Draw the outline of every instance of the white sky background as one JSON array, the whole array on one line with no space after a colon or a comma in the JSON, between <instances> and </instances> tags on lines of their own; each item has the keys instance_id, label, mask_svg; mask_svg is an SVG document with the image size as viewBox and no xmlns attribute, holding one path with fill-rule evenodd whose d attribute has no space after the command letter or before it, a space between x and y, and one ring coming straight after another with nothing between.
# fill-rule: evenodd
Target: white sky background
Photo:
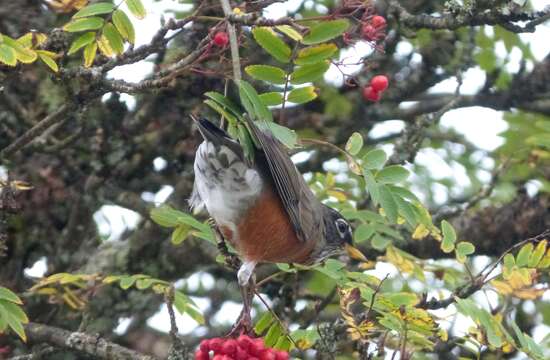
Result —
<instances>
[{"instance_id":1,"label":"white sky background","mask_svg":"<svg viewBox=\"0 0 550 360\"><path fill-rule=\"evenodd\" d=\"M503 140L497 135L506 129L506 124L502 119L502 112L479 107L451 110L441 118L441 124L445 127L464 134L466 138L480 148L490 151L501 145ZM188 9L188 5L171 0L156 1L143 0L148 13L144 20L133 20L136 30L136 46L149 43L159 27L161 16L167 19L172 16L167 10L181 11ZM105 206L93 216L98 223L101 233L109 240L116 240L126 228L134 228L139 221L139 216L134 212L115 206ZM467 181L464 170L448 165L436 151L429 149L424 149L418 154L417 163L429 166L435 178L441 178L450 176ZM550 28L549 24L538 26L535 34L520 34L522 40L528 42L536 59L540 60L550 52ZM142 61L138 63L117 67L108 74L113 78L134 82L140 81L153 70L152 62ZM463 75L462 94L475 94L484 83L484 72L475 66ZM404 126L402 120L385 121L374 127L369 135L374 138L402 130ZM295 9L303 0L291 0L283 4L275 3L268 8L265 15L274 18L286 15L288 9ZM240 311L240 304L227 302L214 320L220 322L233 322ZM150 326L163 331L169 331L169 321L166 309L162 308L147 322ZM206 287L214 285L214 280L209 274L197 273L187 279L186 286L192 289L197 287L201 284ZM369 46L360 42L353 48L342 51L342 56L352 62L371 50ZM201 330L193 320L186 316L178 316L178 326L181 334ZM456 79L452 78L439 83L431 89L429 93L453 93L457 84ZM156 194L143 194L144 200L162 203L173 190L170 186L165 186ZM45 260L41 260L25 272L30 276L41 276L46 270ZM373 274L381 278L388 272L395 274L396 270L391 264L379 263ZM513 71L517 70L522 53L516 48L511 54L508 68ZM327 82L340 83L338 70L330 69L326 76ZM414 50L406 41L398 45L398 55L405 55ZM536 327L535 332L535 339L540 341L549 330L549 327ZM469 325L465 318L459 316L454 329L466 329ZM121 98L132 108L136 104L132 95L122 94ZM210 302L206 299L195 299L202 309L208 308ZM533 4L538 11L546 5L547 1L533 0ZM503 44L498 44L497 49L497 56L504 58L506 54ZM118 331L122 333L129 322L129 319L121 319ZM474 297L478 302L487 304L487 298L481 293ZM159 158L151 168L162 169L164 160ZM456 309L452 307L437 314L444 316L454 313ZM496 298L488 292L489 296L495 302ZM346 72L358 71L357 67ZM446 194L439 199L444 202ZM482 258L475 261L483 262Z\"/></svg>"}]
</instances>

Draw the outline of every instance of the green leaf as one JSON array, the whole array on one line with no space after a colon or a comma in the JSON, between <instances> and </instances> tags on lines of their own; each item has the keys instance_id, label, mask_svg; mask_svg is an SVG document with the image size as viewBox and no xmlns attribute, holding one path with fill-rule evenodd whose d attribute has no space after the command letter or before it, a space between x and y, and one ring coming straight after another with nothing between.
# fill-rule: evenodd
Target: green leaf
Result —
<instances>
[{"instance_id":1,"label":"green leaf","mask_svg":"<svg viewBox=\"0 0 550 360\"><path fill-rule=\"evenodd\" d=\"M378 186L380 204L384 210L386 215L390 222L395 223L397 220L398 213L398 209L397 204L392 194L388 188L384 185Z\"/></svg>"},{"instance_id":2,"label":"green leaf","mask_svg":"<svg viewBox=\"0 0 550 360\"><path fill-rule=\"evenodd\" d=\"M334 55L338 51L338 47L332 43L328 43L315 46L307 47L299 51L297 57L294 62L299 65L303 65L317 63L327 59Z\"/></svg>"},{"instance_id":3,"label":"green leaf","mask_svg":"<svg viewBox=\"0 0 550 360\"><path fill-rule=\"evenodd\" d=\"M19 297L13 292L7 288L3 287L0 286L0 300L6 300L16 304L22 305L23 303Z\"/></svg>"},{"instance_id":4,"label":"green leaf","mask_svg":"<svg viewBox=\"0 0 550 360\"><path fill-rule=\"evenodd\" d=\"M282 94L278 92L267 92L269 93L264 93L259 95L260 98L263 104L267 106L274 106L282 104L283 100L284 99Z\"/></svg>"},{"instance_id":5,"label":"green leaf","mask_svg":"<svg viewBox=\"0 0 550 360\"><path fill-rule=\"evenodd\" d=\"M529 258L532 253L534 247L532 243L528 243L522 247L516 257L516 265L519 267L523 267L527 265Z\"/></svg>"},{"instance_id":6,"label":"green leaf","mask_svg":"<svg viewBox=\"0 0 550 360\"><path fill-rule=\"evenodd\" d=\"M355 230L353 234L353 238L354 242L359 243L369 239L374 233L375 231L374 227L371 226L366 224L360 224Z\"/></svg>"},{"instance_id":7,"label":"green leaf","mask_svg":"<svg viewBox=\"0 0 550 360\"><path fill-rule=\"evenodd\" d=\"M267 27L257 27L252 30L253 36L257 43L272 56L277 60L284 63L288 63L290 59L291 54L291 50L289 46L280 38L273 32L273 30Z\"/></svg>"},{"instance_id":8,"label":"green leaf","mask_svg":"<svg viewBox=\"0 0 550 360\"><path fill-rule=\"evenodd\" d=\"M15 49L12 48L5 44L0 43L0 63L2 63L9 66L15 66L17 63L17 59Z\"/></svg>"},{"instance_id":9,"label":"green leaf","mask_svg":"<svg viewBox=\"0 0 550 360\"><path fill-rule=\"evenodd\" d=\"M255 79L265 81L272 84L284 84L286 81L286 76L285 72L281 69L277 67L266 65L251 65L246 67L245 68L245 72Z\"/></svg>"},{"instance_id":10,"label":"green leaf","mask_svg":"<svg viewBox=\"0 0 550 360\"><path fill-rule=\"evenodd\" d=\"M398 307L403 305L406 306L412 306L414 305L418 302L418 298L415 294L406 292L398 292L396 293L384 294L384 298L391 302L394 306Z\"/></svg>"},{"instance_id":11,"label":"green leaf","mask_svg":"<svg viewBox=\"0 0 550 360\"><path fill-rule=\"evenodd\" d=\"M467 256L473 254L475 251L475 247L472 243L468 242L459 242L456 246L456 256L459 262L464 263L466 259Z\"/></svg>"},{"instance_id":12,"label":"green leaf","mask_svg":"<svg viewBox=\"0 0 550 360\"><path fill-rule=\"evenodd\" d=\"M275 322L269 329L267 333L264 338L265 343L267 347L273 347L277 342L281 335L284 335L281 327L279 323Z\"/></svg>"},{"instance_id":13,"label":"green leaf","mask_svg":"<svg viewBox=\"0 0 550 360\"><path fill-rule=\"evenodd\" d=\"M114 10L114 4L105 2L101 2L92 4L86 6L80 10L75 14L74 14L72 18L75 19L87 17L95 15L98 15L110 13Z\"/></svg>"},{"instance_id":14,"label":"green leaf","mask_svg":"<svg viewBox=\"0 0 550 360\"><path fill-rule=\"evenodd\" d=\"M233 125L237 123L237 118L231 113L225 110L227 109L221 106L216 102L212 100L208 99L204 101L205 104L209 106L221 115L227 119L230 125Z\"/></svg>"},{"instance_id":15,"label":"green leaf","mask_svg":"<svg viewBox=\"0 0 550 360\"><path fill-rule=\"evenodd\" d=\"M413 193L409 190L403 187L399 186L392 185L388 185L389 188L393 193L398 195L413 202L421 203L418 197Z\"/></svg>"},{"instance_id":16,"label":"green leaf","mask_svg":"<svg viewBox=\"0 0 550 360\"><path fill-rule=\"evenodd\" d=\"M367 192L369 193L374 204L374 205L378 205L380 201L379 196L379 186L374 177L374 176L371 171L367 169L363 169L363 175L364 179L365 179Z\"/></svg>"},{"instance_id":17,"label":"green leaf","mask_svg":"<svg viewBox=\"0 0 550 360\"><path fill-rule=\"evenodd\" d=\"M86 67L90 67L92 66L97 52L97 48L98 48L97 42L92 42L87 45L84 49L84 66Z\"/></svg>"},{"instance_id":18,"label":"green leaf","mask_svg":"<svg viewBox=\"0 0 550 360\"><path fill-rule=\"evenodd\" d=\"M387 156L384 150L380 149L373 149L363 156L363 164L362 164L364 168L372 170L381 169L384 165L387 160Z\"/></svg>"},{"instance_id":19,"label":"green leaf","mask_svg":"<svg viewBox=\"0 0 550 360\"><path fill-rule=\"evenodd\" d=\"M168 206L164 205L153 209L150 212L151 219L156 223L161 226L166 227L176 227L179 223L178 218L179 220L179 212L175 210Z\"/></svg>"},{"instance_id":20,"label":"green leaf","mask_svg":"<svg viewBox=\"0 0 550 360\"><path fill-rule=\"evenodd\" d=\"M387 246L391 244L391 240L378 234L375 234L372 239L371 242L371 246L375 249L380 251L384 250L388 247Z\"/></svg>"},{"instance_id":21,"label":"green leaf","mask_svg":"<svg viewBox=\"0 0 550 360\"><path fill-rule=\"evenodd\" d=\"M288 25L280 25L275 27L277 30L286 35L290 38L296 41L301 41L304 37L297 31L292 27Z\"/></svg>"},{"instance_id":22,"label":"green leaf","mask_svg":"<svg viewBox=\"0 0 550 360\"><path fill-rule=\"evenodd\" d=\"M302 43L308 45L316 44L324 42L339 36L343 34L348 28L350 24L348 20L344 19L337 19L339 20L327 21L322 21L315 25L311 27L308 34L303 38Z\"/></svg>"},{"instance_id":23,"label":"green leaf","mask_svg":"<svg viewBox=\"0 0 550 360\"><path fill-rule=\"evenodd\" d=\"M136 282L136 288L139 290L144 290L149 288L155 283L155 279L147 278L143 278L145 279L138 279Z\"/></svg>"},{"instance_id":24,"label":"green leaf","mask_svg":"<svg viewBox=\"0 0 550 360\"><path fill-rule=\"evenodd\" d=\"M261 100L256 91L249 83L243 80L238 81L239 92L240 98L243 105L251 117L254 119L262 120L272 122L273 120L272 114L267 107Z\"/></svg>"},{"instance_id":25,"label":"green leaf","mask_svg":"<svg viewBox=\"0 0 550 360\"><path fill-rule=\"evenodd\" d=\"M119 284L122 289L126 290L130 288L136 281L137 280L136 277L132 276L121 277Z\"/></svg>"},{"instance_id":26,"label":"green leaf","mask_svg":"<svg viewBox=\"0 0 550 360\"><path fill-rule=\"evenodd\" d=\"M254 330L256 334L261 334L266 330L268 329L275 319L274 319L272 314L270 313L272 312L266 311L260 318L256 323Z\"/></svg>"},{"instance_id":27,"label":"green leaf","mask_svg":"<svg viewBox=\"0 0 550 360\"><path fill-rule=\"evenodd\" d=\"M54 72L58 72L59 71L59 67L55 61L51 56L45 54L46 51L38 50L36 50L40 59L45 64Z\"/></svg>"},{"instance_id":28,"label":"green leaf","mask_svg":"<svg viewBox=\"0 0 550 360\"><path fill-rule=\"evenodd\" d=\"M3 36L3 42L10 47L14 49L17 60L23 63L28 64L34 62L37 58L37 53L33 50L24 46L19 42L7 36Z\"/></svg>"},{"instance_id":29,"label":"green leaf","mask_svg":"<svg viewBox=\"0 0 550 360\"><path fill-rule=\"evenodd\" d=\"M110 47L111 47L115 54L121 54L124 50L124 41L121 35L116 28L112 23L108 23L103 29L103 33L107 39L109 43Z\"/></svg>"},{"instance_id":30,"label":"green leaf","mask_svg":"<svg viewBox=\"0 0 550 360\"><path fill-rule=\"evenodd\" d=\"M297 140L297 136L294 130L288 128L284 126L278 124L274 122L256 122L256 124L260 129L264 130L269 130L278 140L284 144L287 148L292 149L296 146Z\"/></svg>"},{"instance_id":31,"label":"green leaf","mask_svg":"<svg viewBox=\"0 0 550 360\"><path fill-rule=\"evenodd\" d=\"M361 134L357 132L354 132L349 138L345 146L345 150L352 155L356 155L359 153L363 146L364 142L363 138Z\"/></svg>"},{"instance_id":32,"label":"green leaf","mask_svg":"<svg viewBox=\"0 0 550 360\"><path fill-rule=\"evenodd\" d=\"M399 194L395 194L391 188L388 189L393 192L394 198L398 206L398 211L401 216L413 227L417 226L418 221L417 220L416 213L413 206L402 198Z\"/></svg>"},{"instance_id":33,"label":"green leaf","mask_svg":"<svg viewBox=\"0 0 550 360\"><path fill-rule=\"evenodd\" d=\"M126 4L129 10L135 17L139 19L143 19L146 15L146 11L141 1L142 0L126 0Z\"/></svg>"},{"instance_id":34,"label":"green leaf","mask_svg":"<svg viewBox=\"0 0 550 360\"><path fill-rule=\"evenodd\" d=\"M405 180L409 177L409 171L403 167L399 165L391 165L379 171L376 175L376 180L382 183L397 183L401 182Z\"/></svg>"},{"instance_id":35,"label":"green leaf","mask_svg":"<svg viewBox=\"0 0 550 360\"><path fill-rule=\"evenodd\" d=\"M315 90L315 86L305 86L307 87L297 88L292 90L289 94L287 100L290 102L297 104L301 104L306 103L315 99L318 95Z\"/></svg>"},{"instance_id":36,"label":"green leaf","mask_svg":"<svg viewBox=\"0 0 550 360\"><path fill-rule=\"evenodd\" d=\"M237 105L229 99L220 93L212 91L213 92L206 92L205 95L206 96L213 100L223 107L232 112L235 117L241 117L243 113L243 109L242 109Z\"/></svg>"},{"instance_id":37,"label":"green leaf","mask_svg":"<svg viewBox=\"0 0 550 360\"><path fill-rule=\"evenodd\" d=\"M90 17L88 18L82 18L73 20L65 25L63 29L68 32L77 32L91 30L96 30L101 28L104 24L104 20L99 17Z\"/></svg>"},{"instance_id":38,"label":"green leaf","mask_svg":"<svg viewBox=\"0 0 550 360\"><path fill-rule=\"evenodd\" d=\"M96 37L96 33L94 32L87 32L80 36L72 42L72 43L68 51L68 55L72 55L73 54L82 48L94 41Z\"/></svg>"},{"instance_id":39,"label":"green leaf","mask_svg":"<svg viewBox=\"0 0 550 360\"><path fill-rule=\"evenodd\" d=\"M120 10L116 10L112 16L112 20L117 29L123 38L132 44L136 43L135 42L135 30L133 25L128 17L125 12Z\"/></svg>"},{"instance_id":40,"label":"green leaf","mask_svg":"<svg viewBox=\"0 0 550 360\"><path fill-rule=\"evenodd\" d=\"M185 224L181 224L176 227L172 233L171 239L171 243L174 245L178 245L182 243L187 237L189 233L190 229L190 226Z\"/></svg>"},{"instance_id":41,"label":"green leaf","mask_svg":"<svg viewBox=\"0 0 550 360\"><path fill-rule=\"evenodd\" d=\"M456 233L453 227L450 223L445 220L442 220L441 225L441 229L443 234L443 238L441 246L442 251L446 253L449 253L453 251L455 247L455 243L457 238Z\"/></svg>"},{"instance_id":42,"label":"green leaf","mask_svg":"<svg viewBox=\"0 0 550 360\"><path fill-rule=\"evenodd\" d=\"M27 339L22 323L28 323L28 319L25 314L18 305L8 301L0 300L0 317L25 343Z\"/></svg>"},{"instance_id":43,"label":"green leaf","mask_svg":"<svg viewBox=\"0 0 550 360\"><path fill-rule=\"evenodd\" d=\"M254 154L255 148L249 132L247 128L242 123L238 123L237 127L238 133L238 140L240 144L243 148L244 154L247 159L252 159L254 158Z\"/></svg>"},{"instance_id":44,"label":"green leaf","mask_svg":"<svg viewBox=\"0 0 550 360\"><path fill-rule=\"evenodd\" d=\"M308 82L313 82L323 77L323 76L330 66L330 63L327 61L322 61L322 62L300 66L294 70L290 76L291 84L302 84Z\"/></svg>"}]
</instances>

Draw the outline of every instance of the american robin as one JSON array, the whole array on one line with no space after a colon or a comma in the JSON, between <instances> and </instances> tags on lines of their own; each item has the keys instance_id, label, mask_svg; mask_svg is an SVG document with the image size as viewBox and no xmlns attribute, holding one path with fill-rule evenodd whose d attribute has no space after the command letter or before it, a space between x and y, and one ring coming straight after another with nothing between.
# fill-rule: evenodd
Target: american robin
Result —
<instances>
[{"instance_id":1,"label":"american robin","mask_svg":"<svg viewBox=\"0 0 550 360\"><path fill-rule=\"evenodd\" d=\"M261 262L297 263L309 265L341 252L345 249L352 249L352 230L350 224L335 210L320 202L315 196L290 158L284 146L271 134L261 130L249 119L246 124L255 143L253 161L245 156L242 146L223 130L208 120L194 118L204 139L197 150L194 164L195 178L194 187L189 205L196 210L205 207L223 235L235 248L244 262L238 272L239 285L243 286L247 284L256 265Z\"/></svg>"}]
</instances>

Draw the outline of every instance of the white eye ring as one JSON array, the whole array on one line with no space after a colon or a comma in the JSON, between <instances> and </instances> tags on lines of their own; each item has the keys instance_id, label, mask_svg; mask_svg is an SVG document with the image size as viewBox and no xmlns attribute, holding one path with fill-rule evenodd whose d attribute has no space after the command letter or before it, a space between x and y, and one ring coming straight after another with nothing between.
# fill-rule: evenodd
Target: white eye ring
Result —
<instances>
[{"instance_id":1,"label":"white eye ring","mask_svg":"<svg viewBox=\"0 0 550 360\"><path fill-rule=\"evenodd\" d=\"M349 231L349 225L345 220L341 219L337 219L336 222L336 227L339 234L343 239L345 236Z\"/></svg>"}]
</instances>

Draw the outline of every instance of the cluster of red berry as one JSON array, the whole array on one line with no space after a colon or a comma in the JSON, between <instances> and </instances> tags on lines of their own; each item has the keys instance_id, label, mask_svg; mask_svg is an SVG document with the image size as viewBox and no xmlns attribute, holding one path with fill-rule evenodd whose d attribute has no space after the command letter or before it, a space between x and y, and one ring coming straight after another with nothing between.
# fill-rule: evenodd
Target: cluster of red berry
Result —
<instances>
[{"instance_id":1,"label":"cluster of red berry","mask_svg":"<svg viewBox=\"0 0 550 360\"><path fill-rule=\"evenodd\" d=\"M385 37L384 31L386 27L386 20L383 16L375 15L370 18L369 20L365 21L361 29L361 34L364 40L372 42L377 42Z\"/></svg>"},{"instance_id":2,"label":"cluster of red berry","mask_svg":"<svg viewBox=\"0 0 550 360\"><path fill-rule=\"evenodd\" d=\"M263 339L259 338L252 338L246 335L242 335L235 339L214 338L201 341L199 348L195 354L195 360L288 360L289 356L287 352L265 347Z\"/></svg>"},{"instance_id":3,"label":"cluster of red berry","mask_svg":"<svg viewBox=\"0 0 550 360\"><path fill-rule=\"evenodd\" d=\"M377 75L372 78L369 85L363 88L363 97L367 100L375 102L379 101L381 97L383 92L387 89L389 83L388 78L384 75Z\"/></svg>"}]
</instances>

